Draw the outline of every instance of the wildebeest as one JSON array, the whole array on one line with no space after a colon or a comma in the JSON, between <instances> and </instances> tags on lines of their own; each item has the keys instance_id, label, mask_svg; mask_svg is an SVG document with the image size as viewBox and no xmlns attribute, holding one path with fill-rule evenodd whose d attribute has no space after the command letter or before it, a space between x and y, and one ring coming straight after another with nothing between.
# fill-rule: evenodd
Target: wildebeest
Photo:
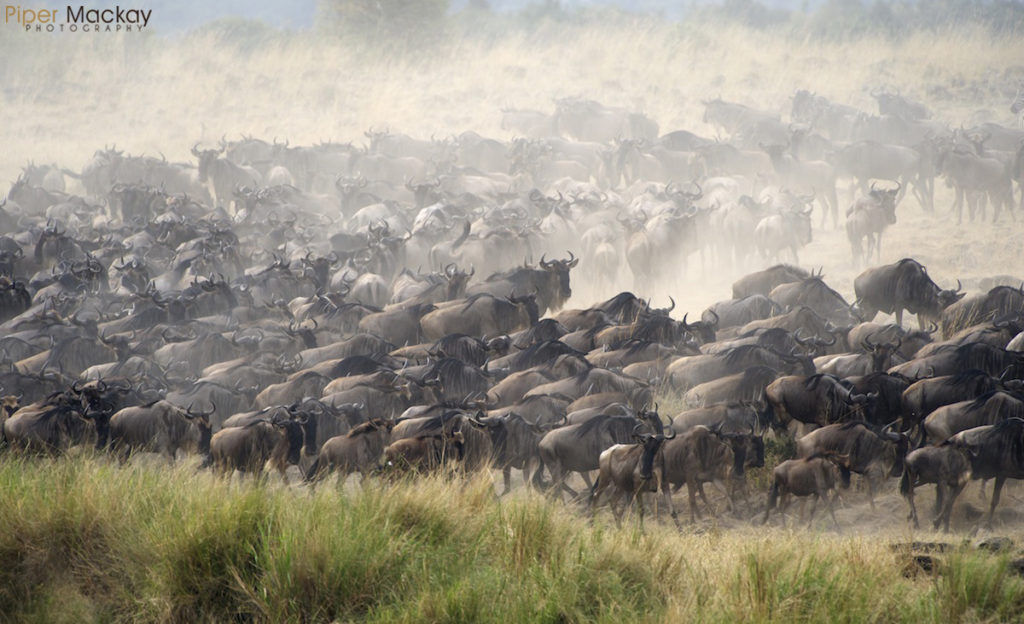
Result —
<instances>
[{"instance_id":1,"label":"wildebeest","mask_svg":"<svg viewBox=\"0 0 1024 624\"><path fill-rule=\"evenodd\" d=\"M733 299L741 299L754 295L762 295L767 297L772 290L781 284L801 281L810 277L810 273L799 267L787 264L779 264L763 270L748 274L732 284Z\"/></svg>"},{"instance_id":2,"label":"wildebeest","mask_svg":"<svg viewBox=\"0 0 1024 624\"><path fill-rule=\"evenodd\" d=\"M214 412L215 406L208 412L196 412L178 407L166 401L162 400L151 404L124 408L110 417L109 430L110 447L124 463L132 452L139 450L163 454L172 463L178 449L188 449L203 455L210 451L211 428L208 417Z\"/></svg>"},{"instance_id":3,"label":"wildebeest","mask_svg":"<svg viewBox=\"0 0 1024 624\"><path fill-rule=\"evenodd\" d=\"M943 338L949 338L965 328L983 323L1009 318L1019 314L1024 314L1024 287L997 286L984 293L971 295L947 306L942 312L939 322Z\"/></svg>"},{"instance_id":4,"label":"wildebeest","mask_svg":"<svg viewBox=\"0 0 1024 624\"><path fill-rule=\"evenodd\" d=\"M377 466L385 448L388 444L391 430L394 425L394 420L375 418L354 427L345 434L329 438L320 448L316 459L306 472L305 481L315 481L321 479L329 472L336 471L339 488L343 485L348 475L354 471L362 474L362 484L366 485L366 478Z\"/></svg>"},{"instance_id":5,"label":"wildebeest","mask_svg":"<svg viewBox=\"0 0 1024 624\"><path fill-rule=\"evenodd\" d=\"M895 263L867 269L854 280L854 287L861 316L866 321L871 321L879 311L895 315L898 325L902 326L903 310L917 315L920 328L924 329L927 323L937 323L944 309L963 298L959 281L955 290L939 288L927 273L925 267L911 258L905 258Z\"/></svg>"},{"instance_id":6,"label":"wildebeest","mask_svg":"<svg viewBox=\"0 0 1024 624\"><path fill-rule=\"evenodd\" d=\"M481 337L508 334L520 329L526 329L537 323L539 319L538 306L534 295L499 297L486 293L470 296L464 301L457 301L428 313L420 320L423 336L429 340L437 340L446 335L458 332Z\"/></svg>"},{"instance_id":7,"label":"wildebeest","mask_svg":"<svg viewBox=\"0 0 1024 624\"><path fill-rule=\"evenodd\" d=\"M562 489L575 498L578 494L564 482L570 472L582 472L589 487L591 485L586 473L598 469L600 453L614 444L628 444L633 438L638 420L630 416L618 416L602 415L577 425L570 425L552 430L543 436L538 445L541 458L552 479L551 486L552 492L560 496ZM655 434L663 434L662 423L654 412L646 419Z\"/></svg>"},{"instance_id":8,"label":"wildebeest","mask_svg":"<svg viewBox=\"0 0 1024 624\"><path fill-rule=\"evenodd\" d=\"M685 410L676 416L671 423L674 431L681 433L700 425L726 433L744 433L753 432L759 434L765 433L767 425L762 413L756 404L749 402L728 402Z\"/></svg>"},{"instance_id":9,"label":"wildebeest","mask_svg":"<svg viewBox=\"0 0 1024 624\"><path fill-rule=\"evenodd\" d=\"M815 496L808 522L808 527L813 522L814 514L818 501L823 500L836 527L840 527L834 513L834 503L838 493L830 497L829 492L834 490L839 479L839 470L835 463L828 457L818 455L811 457L783 461L773 469L772 480L762 524L767 522L771 511L779 504L779 513L783 514L789 503L789 497L793 495L798 497ZM785 522L783 515L783 527Z\"/></svg>"},{"instance_id":10,"label":"wildebeest","mask_svg":"<svg viewBox=\"0 0 1024 624\"><path fill-rule=\"evenodd\" d=\"M902 186L898 183L896 189L877 189L873 183L869 194L858 198L847 210L846 233L851 246L854 266L859 266L862 261L870 261L873 254L876 260L880 260L882 235L887 227L896 223L896 215L895 211L897 196ZM862 241L867 238L867 250L862 250Z\"/></svg>"},{"instance_id":11,"label":"wildebeest","mask_svg":"<svg viewBox=\"0 0 1024 624\"><path fill-rule=\"evenodd\" d=\"M940 443L961 431L984 425L992 425L1008 418L1024 418L1024 400L1000 390L996 390L981 395L975 398L939 407L924 418L922 425L927 438L934 443Z\"/></svg>"},{"instance_id":12,"label":"wildebeest","mask_svg":"<svg viewBox=\"0 0 1024 624\"><path fill-rule=\"evenodd\" d=\"M464 456L464 441L461 431L430 434L400 439L390 444L384 449L382 463L387 469L402 472L410 471L427 472L438 468L451 461L461 461Z\"/></svg>"},{"instance_id":13,"label":"wildebeest","mask_svg":"<svg viewBox=\"0 0 1024 624\"><path fill-rule=\"evenodd\" d=\"M799 281L781 284L772 289L768 297L780 305L791 310L807 306L822 317L839 326L848 327L855 325L861 321L853 307L836 291L825 282L819 272Z\"/></svg>"},{"instance_id":14,"label":"wildebeest","mask_svg":"<svg viewBox=\"0 0 1024 624\"><path fill-rule=\"evenodd\" d=\"M810 376L793 375L781 377L768 385L765 390L768 417L774 428L783 430L794 420L801 423L822 426L851 420L851 416L860 412L874 398L863 394L855 394L837 377L826 374L815 374Z\"/></svg>"},{"instance_id":15,"label":"wildebeest","mask_svg":"<svg viewBox=\"0 0 1024 624\"><path fill-rule=\"evenodd\" d=\"M1024 479L1024 420L1017 418L1010 418L993 425L986 425L962 431L949 439L949 444L965 452L970 462L972 479L995 479L990 505L986 523L991 528L995 509L999 502L1003 484L1007 478L1016 479Z\"/></svg>"},{"instance_id":16,"label":"wildebeest","mask_svg":"<svg viewBox=\"0 0 1024 624\"><path fill-rule=\"evenodd\" d=\"M617 523L621 525L621 512L616 505L623 494L635 500L639 522L642 527L643 515L643 493L648 492L662 492L671 516L678 527L678 517L673 505L668 481L665 474L664 444L674 438L676 434L666 435L636 432L642 425L638 423L634 429L635 443L613 445L599 455L599 473L590 494L589 505L592 511L599 502L601 495L611 486L613 494L609 503Z\"/></svg>"},{"instance_id":17,"label":"wildebeest","mask_svg":"<svg viewBox=\"0 0 1024 624\"><path fill-rule=\"evenodd\" d=\"M710 481L727 494L731 510L736 490L743 487L746 467L761 467L764 462L764 446L762 437L748 433L724 433L719 429L698 425L668 441L663 449L665 466L665 479L678 488L685 484L688 489L691 523L700 515L695 496L699 495L707 507L711 508L703 489L703 483Z\"/></svg>"},{"instance_id":18,"label":"wildebeest","mask_svg":"<svg viewBox=\"0 0 1024 624\"><path fill-rule=\"evenodd\" d=\"M470 425L483 429L490 436L492 449L492 466L503 471L503 490L501 495L507 494L511 489L511 469L521 469L524 483L537 483L536 477L541 467L539 448L539 442L544 433L554 428L529 422L514 411L502 416L490 416L483 418L470 417L466 420Z\"/></svg>"},{"instance_id":19,"label":"wildebeest","mask_svg":"<svg viewBox=\"0 0 1024 624\"><path fill-rule=\"evenodd\" d=\"M287 482L286 469L289 464L298 465L304 440L302 422L287 417L285 418L260 418L244 426L225 428L213 435L210 442L210 459L215 472L228 477L236 469L244 473L249 473L256 477L260 477L268 460L272 461L272 466L279 472L283 480Z\"/></svg>"},{"instance_id":20,"label":"wildebeest","mask_svg":"<svg viewBox=\"0 0 1024 624\"><path fill-rule=\"evenodd\" d=\"M539 263L540 269L525 266L506 272L492 275L482 282L467 289L466 294L470 297L478 294L485 293L499 297L514 297L517 293L521 294L536 293L536 302L539 314L558 311L572 294L570 283L570 270L580 262L570 251L567 260L555 260L547 261L543 255Z\"/></svg>"},{"instance_id":21,"label":"wildebeest","mask_svg":"<svg viewBox=\"0 0 1024 624\"><path fill-rule=\"evenodd\" d=\"M898 373L910 378L952 375L971 369L977 369L993 376L1007 375L1011 378L1019 378L1024 370L1024 353L1010 351L979 342L959 346L955 345L941 346L928 355L895 366L889 369L889 373Z\"/></svg>"},{"instance_id":22,"label":"wildebeest","mask_svg":"<svg viewBox=\"0 0 1024 624\"><path fill-rule=\"evenodd\" d=\"M799 263L799 250L812 242L811 214L812 208L802 209L791 209L763 218L755 228L755 240L762 257L767 258L778 259L780 252L785 249L789 250L795 262Z\"/></svg>"},{"instance_id":23,"label":"wildebeest","mask_svg":"<svg viewBox=\"0 0 1024 624\"><path fill-rule=\"evenodd\" d=\"M904 472L900 481L900 492L906 499L910 508L908 519L913 521L914 529L919 527L918 516L914 498L914 488L923 484L934 483L937 487L934 511L933 528L937 529L941 523L944 527L944 531L948 532L953 503L971 477L971 468L967 453L953 444L942 444L935 446L928 446L913 450L904 459Z\"/></svg>"},{"instance_id":24,"label":"wildebeest","mask_svg":"<svg viewBox=\"0 0 1024 624\"><path fill-rule=\"evenodd\" d=\"M891 432L888 426L878 431L862 422L831 424L811 432L797 440L797 457L804 458L833 453L843 458L839 463L844 485L849 485L849 473L865 475L868 484L869 500L874 510L874 494L877 481L889 476L898 477L902 474L904 457L909 449L909 440L905 435Z\"/></svg>"},{"instance_id":25,"label":"wildebeest","mask_svg":"<svg viewBox=\"0 0 1024 624\"><path fill-rule=\"evenodd\" d=\"M27 451L57 455L62 453L72 446L83 442L94 430L92 423L85 419L80 412L80 404L76 397L63 393L56 393L45 399L26 405L4 419L1 427L4 439L11 448Z\"/></svg>"},{"instance_id":26,"label":"wildebeest","mask_svg":"<svg viewBox=\"0 0 1024 624\"><path fill-rule=\"evenodd\" d=\"M904 423L902 430L906 431L921 424L927 416L940 407L963 401L970 401L978 397L1004 387L1001 380L977 369L968 369L953 375L946 375L916 380L904 391L901 399Z\"/></svg>"},{"instance_id":27,"label":"wildebeest","mask_svg":"<svg viewBox=\"0 0 1024 624\"><path fill-rule=\"evenodd\" d=\"M792 374L802 372L808 374L814 374L814 364L809 357L782 353L757 345L743 345L725 352L709 355L698 355L676 359L666 370L666 382L677 391L684 392L699 384L718 379L724 376L742 372L753 366L766 366L780 372Z\"/></svg>"}]
</instances>

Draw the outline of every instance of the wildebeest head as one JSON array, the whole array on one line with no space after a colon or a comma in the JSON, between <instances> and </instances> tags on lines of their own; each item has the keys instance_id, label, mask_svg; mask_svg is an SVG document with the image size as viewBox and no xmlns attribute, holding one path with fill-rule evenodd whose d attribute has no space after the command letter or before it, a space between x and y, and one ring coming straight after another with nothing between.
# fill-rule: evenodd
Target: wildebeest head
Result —
<instances>
[{"instance_id":1,"label":"wildebeest head","mask_svg":"<svg viewBox=\"0 0 1024 624\"><path fill-rule=\"evenodd\" d=\"M287 462L293 464L299 463L304 441L304 433L303 424L296 420L289 418L277 420L273 425L282 431L287 449Z\"/></svg>"},{"instance_id":2,"label":"wildebeest head","mask_svg":"<svg viewBox=\"0 0 1024 624\"><path fill-rule=\"evenodd\" d=\"M896 343L873 343L869 336L862 341L861 346L866 353L870 354L872 362L872 372L881 372L891 367L893 363L892 358L898 351L902 343L902 338L898 338Z\"/></svg>"},{"instance_id":3,"label":"wildebeest head","mask_svg":"<svg viewBox=\"0 0 1024 624\"><path fill-rule=\"evenodd\" d=\"M662 444L666 441L675 438L676 434L670 429L670 435L642 433L638 431L644 424L638 424L634 427L633 434L634 440L641 445L643 449L639 464L640 473L640 477L646 481L653 479L653 466L655 457Z\"/></svg>"},{"instance_id":4,"label":"wildebeest head","mask_svg":"<svg viewBox=\"0 0 1024 624\"><path fill-rule=\"evenodd\" d=\"M572 295L569 274L571 269L578 265L579 259L577 259L570 250L568 259L562 260L558 260L546 261L544 255L542 255L539 266L546 271L550 272L557 276L558 284L558 295L552 297L551 308L555 309L559 308Z\"/></svg>"},{"instance_id":5,"label":"wildebeest head","mask_svg":"<svg viewBox=\"0 0 1024 624\"><path fill-rule=\"evenodd\" d=\"M938 298L940 309L944 309L950 305L962 299L967 294L962 291L960 280L958 278L956 289L950 289L940 290L938 294Z\"/></svg>"},{"instance_id":6,"label":"wildebeest head","mask_svg":"<svg viewBox=\"0 0 1024 624\"><path fill-rule=\"evenodd\" d=\"M213 149L199 150L197 142L191 149L191 153L199 160L198 165L199 181L203 183L207 182L209 170L212 165L225 150L225 146L222 146L218 149Z\"/></svg>"},{"instance_id":7,"label":"wildebeest head","mask_svg":"<svg viewBox=\"0 0 1024 624\"><path fill-rule=\"evenodd\" d=\"M901 183L897 182L897 187L894 189L878 189L873 182L869 193L870 197L876 202L886 223L891 225L896 223L896 216L895 212L897 196L902 187Z\"/></svg>"}]
</instances>

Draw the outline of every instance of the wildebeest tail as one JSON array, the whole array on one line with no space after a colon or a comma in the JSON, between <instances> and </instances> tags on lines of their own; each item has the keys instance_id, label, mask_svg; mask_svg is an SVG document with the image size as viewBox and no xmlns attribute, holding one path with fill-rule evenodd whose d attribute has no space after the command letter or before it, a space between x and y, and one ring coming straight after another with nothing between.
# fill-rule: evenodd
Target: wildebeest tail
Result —
<instances>
[{"instance_id":1,"label":"wildebeest tail","mask_svg":"<svg viewBox=\"0 0 1024 624\"><path fill-rule=\"evenodd\" d=\"M315 480L319 478L320 459L319 455L309 467L303 476L304 482L310 482Z\"/></svg>"},{"instance_id":2,"label":"wildebeest tail","mask_svg":"<svg viewBox=\"0 0 1024 624\"><path fill-rule=\"evenodd\" d=\"M851 472L849 467L843 465L839 465L840 475L841 484L843 488L849 488L851 484Z\"/></svg>"},{"instance_id":3,"label":"wildebeest tail","mask_svg":"<svg viewBox=\"0 0 1024 624\"><path fill-rule=\"evenodd\" d=\"M911 491L912 485L912 479L910 475L910 471L905 466L900 482L899 487L901 495L905 497L908 496Z\"/></svg>"}]
</instances>

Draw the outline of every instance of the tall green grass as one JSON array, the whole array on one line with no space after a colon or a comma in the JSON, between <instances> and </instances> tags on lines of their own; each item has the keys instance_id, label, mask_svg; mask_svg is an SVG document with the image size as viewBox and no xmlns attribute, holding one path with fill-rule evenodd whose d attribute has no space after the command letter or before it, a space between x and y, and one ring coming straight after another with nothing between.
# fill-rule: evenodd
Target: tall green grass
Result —
<instances>
[{"instance_id":1,"label":"tall green grass","mask_svg":"<svg viewBox=\"0 0 1024 624\"><path fill-rule=\"evenodd\" d=\"M585 622L596 621L913 622L1006 621L1024 608L1024 581L1007 572L1007 558L963 550L942 557L935 574L907 574L908 558L879 539L829 536L799 532L742 530L691 535L650 521L644 533L628 522L622 530L613 529L605 512L590 520L572 508L525 492L498 501L488 476L469 478L435 477L341 492L327 486L311 491L279 484L223 483L190 467L116 466L101 458L76 457L55 461L2 458L0 466L0 620L38 622L374 621L385 622Z\"/></svg>"}]
</instances>

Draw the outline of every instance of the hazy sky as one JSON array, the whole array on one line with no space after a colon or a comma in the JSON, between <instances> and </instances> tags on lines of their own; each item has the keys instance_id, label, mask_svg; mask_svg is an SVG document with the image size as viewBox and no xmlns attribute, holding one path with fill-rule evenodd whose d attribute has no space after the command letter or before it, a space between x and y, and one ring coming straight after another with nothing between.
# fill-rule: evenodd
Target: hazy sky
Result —
<instances>
[{"instance_id":1,"label":"hazy sky","mask_svg":"<svg viewBox=\"0 0 1024 624\"><path fill-rule=\"evenodd\" d=\"M272 25L293 28L311 27L317 0L221 0L217 2L206 0L94 0L81 3L88 8L111 8L116 7L153 9L151 22L157 31L163 33L183 32L212 20L233 16L264 20ZM677 16L689 6L719 3L723 0L560 0L560 4L567 8L617 5L625 9L665 15L671 17ZM498 11L517 11L529 6L545 4L545 0L487 0L492 9ZM799 9L820 4L823 0L761 0L764 5L790 9ZM43 2L22 1L21 5L52 8L56 4L52 1ZM468 4L469 0L450 0L453 12L460 10Z\"/></svg>"}]
</instances>

